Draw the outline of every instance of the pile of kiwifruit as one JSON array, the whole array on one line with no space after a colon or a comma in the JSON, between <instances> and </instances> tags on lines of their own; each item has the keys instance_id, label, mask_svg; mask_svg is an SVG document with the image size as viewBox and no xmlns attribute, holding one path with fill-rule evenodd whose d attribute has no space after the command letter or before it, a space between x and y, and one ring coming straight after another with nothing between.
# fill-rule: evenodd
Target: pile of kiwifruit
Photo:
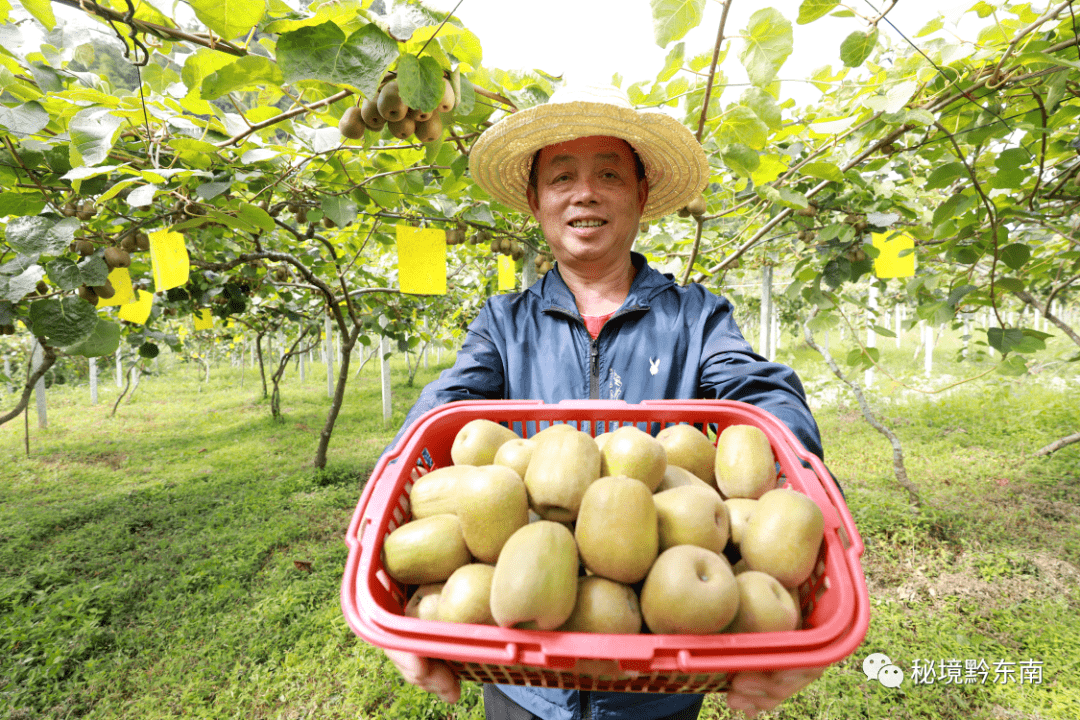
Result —
<instances>
[{"instance_id":1,"label":"pile of kiwifruit","mask_svg":"<svg viewBox=\"0 0 1080 720\"><path fill-rule=\"evenodd\" d=\"M543 253L538 253L534 259L534 263L538 273L541 277L553 268L554 258L550 255Z\"/></svg>"},{"instance_id":2,"label":"pile of kiwifruit","mask_svg":"<svg viewBox=\"0 0 1080 720\"><path fill-rule=\"evenodd\" d=\"M684 218L692 216L698 218L705 214L707 207L706 200L702 194L699 194L694 197L683 207L678 210L678 215Z\"/></svg>"},{"instance_id":3,"label":"pile of kiwifruit","mask_svg":"<svg viewBox=\"0 0 1080 720\"><path fill-rule=\"evenodd\" d=\"M149 250L150 246L149 238L142 230L127 232L120 241L119 247L114 245L105 248L103 252L103 258L110 271L117 268L126 268L131 266L131 253ZM87 302L96 306L100 298L107 300L115 296L115 290L111 282L107 278L105 283L99 286L90 286L84 285L79 288L78 295ZM95 244L83 238L74 242L74 249L80 256L87 257L95 252Z\"/></svg>"},{"instance_id":4,"label":"pile of kiwifruit","mask_svg":"<svg viewBox=\"0 0 1080 720\"><path fill-rule=\"evenodd\" d=\"M515 240L508 237L495 237L490 240L490 250L494 253L510 256L515 261L522 259L525 252L525 246Z\"/></svg>"},{"instance_id":5,"label":"pile of kiwifruit","mask_svg":"<svg viewBox=\"0 0 1080 720\"><path fill-rule=\"evenodd\" d=\"M444 77L444 91L443 96L434 112L426 113L409 107L401 97L397 80L390 80L381 87L375 98L365 99L359 107L350 107L342 115L338 128L343 137L354 139L362 138L366 130L380 132L388 123L390 131L396 138L404 140L414 136L419 142L427 143L439 139L443 132L441 113L448 113L455 107L457 99L451 81Z\"/></svg>"}]
</instances>

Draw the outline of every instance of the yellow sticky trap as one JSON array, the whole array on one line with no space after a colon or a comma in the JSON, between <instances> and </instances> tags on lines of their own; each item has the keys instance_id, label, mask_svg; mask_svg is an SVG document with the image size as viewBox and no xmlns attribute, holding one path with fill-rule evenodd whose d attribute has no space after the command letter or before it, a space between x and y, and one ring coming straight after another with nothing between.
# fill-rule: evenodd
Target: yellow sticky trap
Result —
<instances>
[{"instance_id":1,"label":"yellow sticky trap","mask_svg":"<svg viewBox=\"0 0 1080 720\"><path fill-rule=\"evenodd\" d=\"M516 280L515 263L512 257L500 254L498 257L498 287L499 291L510 290L516 289Z\"/></svg>"},{"instance_id":2,"label":"yellow sticky trap","mask_svg":"<svg viewBox=\"0 0 1080 720\"><path fill-rule=\"evenodd\" d=\"M98 306L122 306L134 302L135 298L134 292L129 271L127 268L116 268L111 270L108 276L108 280L114 289L114 294L112 298L107 299L99 298Z\"/></svg>"},{"instance_id":3,"label":"yellow sticky trap","mask_svg":"<svg viewBox=\"0 0 1080 720\"><path fill-rule=\"evenodd\" d=\"M118 317L123 320L142 325L146 322L150 315L153 301L154 294L139 290L136 293L136 300L121 307L118 312Z\"/></svg>"},{"instance_id":4,"label":"yellow sticky trap","mask_svg":"<svg viewBox=\"0 0 1080 720\"><path fill-rule=\"evenodd\" d=\"M207 330L213 328L213 320L212 311L208 308L202 308L194 317L194 327L195 331Z\"/></svg>"},{"instance_id":5,"label":"yellow sticky trap","mask_svg":"<svg viewBox=\"0 0 1080 720\"><path fill-rule=\"evenodd\" d=\"M446 269L446 238L445 231L438 229L420 229L398 224L396 231L398 257L399 283L401 292L410 294L443 295L447 292Z\"/></svg>"},{"instance_id":6,"label":"yellow sticky trap","mask_svg":"<svg viewBox=\"0 0 1080 720\"><path fill-rule=\"evenodd\" d=\"M913 277L915 273L915 256L913 252L901 257L900 252L914 249L914 240L908 235L900 234L889 238L889 234L883 233L873 233L872 238L874 247L879 250L879 255L874 260L874 273L879 278Z\"/></svg>"},{"instance_id":7,"label":"yellow sticky trap","mask_svg":"<svg viewBox=\"0 0 1080 720\"><path fill-rule=\"evenodd\" d=\"M169 230L162 230L149 233L151 260L156 291L160 292L187 284L189 278L190 262L182 234Z\"/></svg>"}]
</instances>

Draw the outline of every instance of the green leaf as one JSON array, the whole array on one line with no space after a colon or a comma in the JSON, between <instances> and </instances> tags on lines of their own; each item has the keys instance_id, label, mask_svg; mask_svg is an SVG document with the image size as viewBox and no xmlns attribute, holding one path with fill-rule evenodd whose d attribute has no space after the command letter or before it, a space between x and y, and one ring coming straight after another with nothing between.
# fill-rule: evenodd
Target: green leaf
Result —
<instances>
[{"instance_id":1,"label":"green leaf","mask_svg":"<svg viewBox=\"0 0 1080 720\"><path fill-rule=\"evenodd\" d=\"M62 290L67 291L74 290L83 284L82 274L78 266L73 260L66 258L60 258L47 264L46 269L49 279Z\"/></svg>"},{"instance_id":2,"label":"green leaf","mask_svg":"<svg viewBox=\"0 0 1080 720\"><path fill-rule=\"evenodd\" d=\"M748 178L757 170L760 164L759 154L754 150L740 143L733 143L721 152L721 159L737 175Z\"/></svg>"},{"instance_id":3,"label":"green leaf","mask_svg":"<svg viewBox=\"0 0 1080 720\"><path fill-rule=\"evenodd\" d=\"M877 28L873 27L869 32L857 31L848 35L841 45L840 56L841 61L848 67L858 67L870 56L877 42L878 34Z\"/></svg>"},{"instance_id":4,"label":"green leaf","mask_svg":"<svg viewBox=\"0 0 1080 720\"><path fill-rule=\"evenodd\" d=\"M443 96L445 85L442 68L436 60L428 55L420 59L411 54L403 54L399 59L397 71L397 79L402 100L411 108L424 112L433 112Z\"/></svg>"},{"instance_id":5,"label":"green leaf","mask_svg":"<svg viewBox=\"0 0 1080 720\"><path fill-rule=\"evenodd\" d=\"M18 217L9 222L6 229L6 239L9 245L19 253L27 255L57 255L65 251L74 238L74 233L80 226L80 222L74 218L65 218L58 221L49 217L38 216L34 217Z\"/></svg>"},{"instance_id":6,"label":"green leaf","mask_svg":"<svg viewBox=\"0 0 1080 720\"><path fill-rule=\"evenodd\" d=\"M965 166L959 162L954 162L940 165L933 170L928 177L924 189L930 190L943 188L948 186L955 180L967 172Z\"/></svg>"},{"instance_id":7,"label":"green leaf","mask_svg":"<svg viewBox=\"0 0 1080 720\"><path fill-rule=\"evenodd\" d=\"M895 338L896 334L891 330L877 325L873 325L872 329L875 333L877 335L888 338Z\"/></svg>"},{"instance_id":8,"label":"green leaf","mask_svg":"<svg viewBox=\"0 0 1080 720\"><path fill-rule=\"evenodd\" d=\"M203 99L210 100L221 97L232 91L279 86L285 82L279 66L268 58L256 55L247 55L211 73L203 80L200 90L200 95Z\"/></svg>"},{"instance_id":9,"label":"green leaf","mask_svg":"<svg viewBox=\"0 0 1080 720\"><path fill-rule=\"evenodd\" d=\"M351 198L347 196L326 196L321 199L321 206L324 214L332 220L340 227L346 227L356 222L358 208L356 202Z\"/></svg>"},{"instance_id":10,"label":"green leaf","mask_svg":"<svg viewBox=\"0 0 1080 720\"><path fill-rule=\"evenodd\" d=\"M54 13L52 9L50 0L20 0L24 9L45 26L46 30L51 32L55 26L56 22Z\"/></svg>"},{"instance_id":11,"label":"green leaf","mask_svg":"<svg viewBox=\"0 0 1080 720\"><path fill-rule=\"evenodd\" d=\"M799 13L796 22L800 25L808 24L826 15L831 11L839 4L838 0L803 0L799 8Z\"/></svg>"},{"instance_id":12,"label":"green leaf","mask_svg":"<svg viewBox=\"0 0 1080 720\"><path fill-rule=\"evenodd\" d=\"M72 166L97 166L106 159L113 146L115 136L120 127L124 124L124 120L111 114L108 110L98 107L92 107L79 111L71 120L67 129L71 138L70 153Z\"/></svg>"},{"instance_id":13,"label":"green leaf","mask_svg":"<svg viewBox=\"0 0 1080 720\"><path fill-rule=\"evenodd\" d=\"M267 211L256 205L235 199L230 205L235 207L238 215L244 220L258 228L271 233L276 228L276 224L274 220Z\"/></svg>"},{"instance_id":14,"label":"green leaf","mask_svg":"<svg viewBox=\"0 0 1080 720\"><path fill-rule=\"evenodd\" d=\"M1003 360L997 369L998 374L1009 376L1019 376L1025 374L1027 371L1026 361L1021 357L1016 354Z\"/></svg>"},{"instance_id":15,"label":"green leaf","mask_svg":"<svg viewBox=\"0 0 1080 720\"><path fill-rule=\"evenodd\" d=\"M82 277L82 283L92 287L96 287L104 284L108 278L109 273L109 269L103 258L95 255L87 258L78 264Z\"/></svg>"},{"instance_id":16,"label":"green leaf","mask_svg":"<svg viewBox=\"0 0 1080 720\"><path fill-rule=\"evenodd\" d=\"M7 278L7 285L5 290L3 283L5 278L0 274L0 299L15 303L20 301L35 289L36 285L45 275L45 270L40 265L32 264L17 275Z\"/></svg>"},{"instance_id":17,"label":"green leaf","mask_svg":"<svg viewBox=\"0 0 1080 720\"><path fill-rule=\"evenodd\" d=\"M765 8L752 13L748 26L744 33L746 44L739 57L753 86L763 87L772 82L793 48L793 36L791 23L773 8Z\"/></svg>"},{"instance_id":18,"label":"green leaf","mask_svg":"<svg viewBox=\"0 0 1080 720\"><path fill-rule=\"evenodd\" d=\"M5 192L0 194L0 217L11 216L33 216L38 214L47 206L47 201L41 193L19 193Z\"/></svg>"},{"instance_id":19,"label":"green leaf","mask_svg":"<svg viewBox=\"0 0 1080 720\"><path fill-rule=\"evenodd\" d=\"M835 182L843 182L844 178L843 174L839 167L832 163L823 161L819 161L806 164L800 170L801 173L808 176Z\"/></svg>"},{"instance_id":20,"label":"green leaf","mask_svg":"<svg viewBox=\"0 0 1080 720\"><path fill-rule=\"evenodd\" d=\"M667 82L682 68L684 60L685 43L681 42L673 46L669 52L666 58L664 67L656 78L658 82Z\"/></svg>"},{"instance_id":21,"label":"green leaf","mask_svg":"<svg viewBox=\"0 0 1080 720\"><path fill-rule=\"evenodd\" d=\"M65 347L78 344L90 336L98 320L96 308L80 298L68 296L58 300L50 298L31 303L28 314L32 325L32 331L35 335L47 338L51 344L61 347Z\"/></svg>"},{"instance_id":22,"label":"green leaf","mask_svg":"<svg viewBox=\"0 0 1080 720\"><path fill-rule=\"evenodd\" d=\"M188 0L198 19L214 32L226 40L231 40L246 34L256 26L264 17L266 10L265 2L261 0Z\"/></svg>"},{"instance_id":23,"label":"green leaf","mask_svg":"<svg viewBox=\"0 0 1080 720\"><path fill-rule=\"evenodd\" d=\"M768 127L774 131L780 130L782 126L782 111L775 99L770 93L760 88L750 88L742 94L741 102L752 109L755 113Z\"/></svg>"},{"instance_id":24,"label":"green leaf","mask_svg":"<svg viewBox=\"0 0 1080 720\"><path fill-rule=\"evenodd\" d=\"M764 149L768 139L769 128L751 109L744 106L734 106L724 116L720 128L720 143L725 144L740 143L756 150Z\"/></svg>"},{"instance_id":25,"label":"green leaf","mask_svg":"<svg viewBox=\"0 0 1080 720\"><path fill-rule=\"evenodd\" d=\"M962 285L952 290L947 300L948 305L954 308L962 301L965 296L978 289L973 285Z\"/></svg>"},{"instance_id":26,"label":"green leaf","mask_svg":"<svg viewBox=\"0 0 1080 720\"><path fill-rule=\"evenodd\" d=\"M69 354L87 357L100 357L113 354L119 347L121 336L121 325L100 317L90 335L80 343L65 348Z\"/></svg>"},{"instance_id":27,"label":"green leaf","mask_svg":"<svg viewBox=\"0 0 1080 720\"><path fill-rule=\"evenodd\" d=\"M353 87L369 98L374 97L380 81L389 67L398 56L397 43L373 24L366 25L346 38L342 30L332 21L312 27L306 27L281 35L277 44L277 61L286 83L294 83L304 80L317 80Z\"/></svg>"},{"instance_id":28,"label":"green leaf","mask_svg":"<svg viewBox=\"0 0 1080 720\"><path fill-rule=\"evenodd\" d=\"M705 4L705 0L649 0L652 12L654 36L658 46L665 47L669 44L682 38L691 30L699 25L703 17Z\"/></svg>"},{"instance_id":29,"label":"green leaf","mask_svg":"<svg viewBox=\"0 0 1080 720\"><path fill-rule=\"evenodd\" d=\"M930 21L923 26L915 36L916 37L923 37L931 34L941 29L944 25L944 20L939 14L939 16Z\"/></svg>"},{"instance_id":30,"label":"green leaf","mask_svg":"<svg viewBox=\"0 0 1080 720\"><path fill-rule=\"evenodd\" d=\"M1014 243L1001 248L999 256L1002 261L1009 267L1014 270L1018 270L1030 260L1032 253L1031 247L1023 243Z\"/></svg>"},{"instance_id":31,"label":"green leaf","mask_svg":"<svg viewBox=\"0 0 1080 720\"><path fill-rule=\"evenodd\" d=\"M1024 282L1017 278L1009 277L995 278L995 287L1001 289L1012 292L1021 292L1025 290L1025 286Z\"/></svg>"},{"instance_id":32,"label":"green leaf","mask_svg":"<svg viewBox=\"0 0 1080 720\"><path fill-rule=\"evenodd\" d=\"M50 116L43 106L34 100L12 108L0 106L0 125L16 136L22 138L37 134L49 124Z\"/></svg>"}]
</instances>

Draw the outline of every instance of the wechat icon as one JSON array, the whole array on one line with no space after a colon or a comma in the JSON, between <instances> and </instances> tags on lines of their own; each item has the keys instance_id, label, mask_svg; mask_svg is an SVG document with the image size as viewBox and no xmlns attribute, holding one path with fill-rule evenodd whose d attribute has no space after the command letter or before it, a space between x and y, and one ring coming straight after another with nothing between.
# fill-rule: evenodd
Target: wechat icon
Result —
<instances>
[{"instance_id":1,"label":"wechat icon","mask_svg":"<svg viewBox=\"0 0 1080 720\"><path fill-rule=\"evenodd\" d=\"M904 678L903 670L892 663L891 659L887 655L880 653L873 653L863 661L863 671L868 679L877 680L884 686L892 688L900 687Z\"/></svg>"}]
</instances>

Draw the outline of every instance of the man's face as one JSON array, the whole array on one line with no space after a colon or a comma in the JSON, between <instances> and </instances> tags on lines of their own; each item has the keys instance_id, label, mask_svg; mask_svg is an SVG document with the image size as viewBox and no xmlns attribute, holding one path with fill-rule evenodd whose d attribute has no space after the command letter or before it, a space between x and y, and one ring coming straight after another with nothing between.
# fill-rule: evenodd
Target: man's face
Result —
<instances>
[{"instance_id":1,"label":"man's face","mask_svg":"<svg viewBox=\"0 0 1080 720\"><path fill-rule=\"evenodd\" d=\"M533 215L539 223L557 261L565 263L600 262L607 264L628 256L639 227L640 219L648 194L647 180L637 177L633 152L626 140L596 135L544 147L537 158L537 187L527 191L528 202Z\"/></svg>"}]
</instances>

